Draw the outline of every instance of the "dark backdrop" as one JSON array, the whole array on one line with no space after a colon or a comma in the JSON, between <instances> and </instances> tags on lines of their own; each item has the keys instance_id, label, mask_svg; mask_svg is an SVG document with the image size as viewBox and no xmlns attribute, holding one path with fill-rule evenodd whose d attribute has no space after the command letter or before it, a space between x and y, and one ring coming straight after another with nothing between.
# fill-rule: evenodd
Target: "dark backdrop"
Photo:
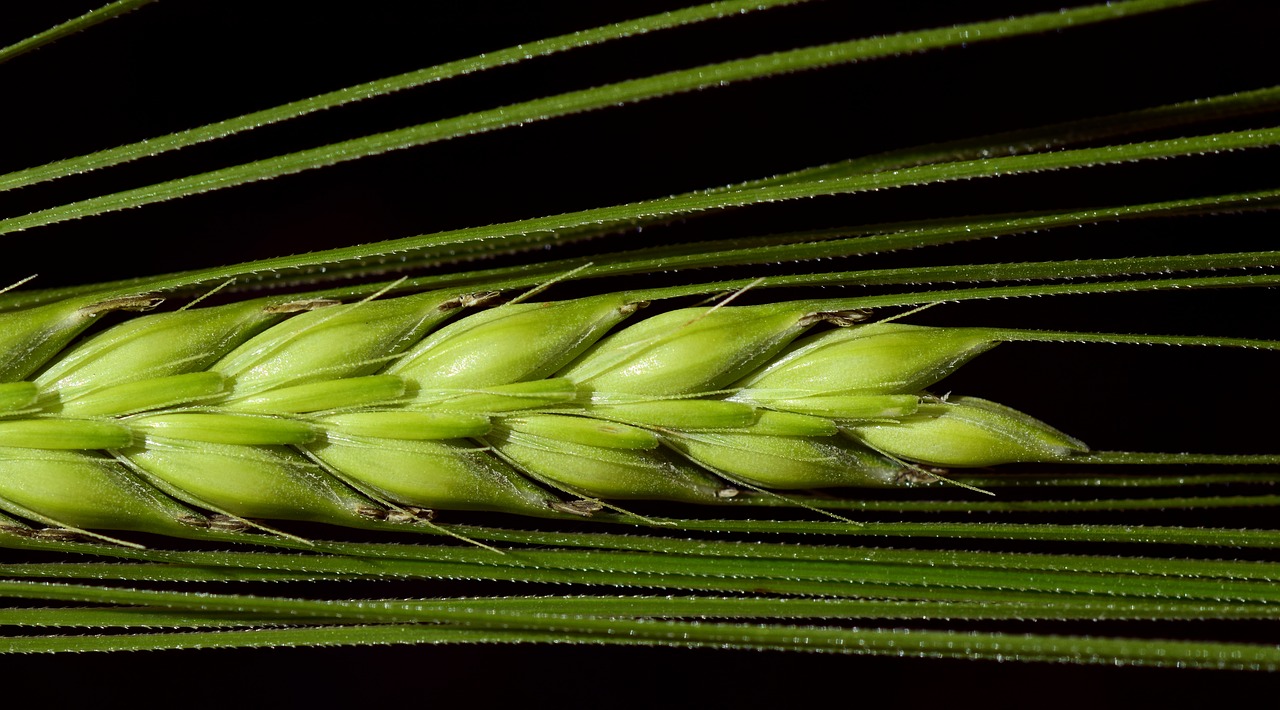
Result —
<instances>
[{"instance_id":1,"label":"dark backdrop","mask_svg":"<svg viewBox=\"0 0 1280 710\"><path fill-rule=\"evenodd\" d=\"M475 136L210 195L9 235L0 281L39 272L43 286L112 279L512 220L710 187L893 148L1115 112L1269 85L1275 81L1273 34L1280 16L1273 2L1226 2L1113 24L782 77ZM3 94L1 172L182 129L342 86L544 37L679 6L681 2L365 2L328 9L316 2L170 0L0 66ZM4 659L8 679L88 677L117 693L154 698L153 683L187 704L343 699L348 703L494 702L524 697L547 703L860 703L883 691L893 703L976 701L995 706L1079 702L1108 707L1112 688L1141 684L1180 692L1183 700L1260 680L1218 674L727 652L530 647L280 650ZM569 53L337 110L158 159L0 195L3 216L319 144L611 81L771 50L1054 8L1059 2L821 2ZM1006 345L966 368L950 386L1021 407L1104 449L1274 452L1269 402L1277 400L1272 354L1123 347ZM1271 186L1275 151L1257 152L815 200L716 215L591 245L604 248L845 224L1159 199ZM1274 337L1272 292L1250 291L1064 298L937 307L918 322ZM1273 242L1274 217L1248 214L1093 227L950 249L819 264L818 268L1178 253L1260 248ZM60 0L0 9L0 45L13 41L96 5ZM1222 128L1266 123L1255 119L1221 124Z\"/></svg>"}]
</instances>

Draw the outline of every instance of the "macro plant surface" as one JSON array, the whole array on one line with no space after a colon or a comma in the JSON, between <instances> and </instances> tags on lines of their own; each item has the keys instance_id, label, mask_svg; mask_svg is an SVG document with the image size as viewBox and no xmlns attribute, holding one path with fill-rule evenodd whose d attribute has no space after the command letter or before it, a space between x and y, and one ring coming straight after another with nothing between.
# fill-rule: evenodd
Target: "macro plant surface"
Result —
<instances>
[{"instance_id":1,"label":"macro plant surface","mask_svg":"<svg viewBox=\"0 0 1280 710\"><path fill-rule=\"evenodd\" d=\"M0 395L0 543L10 550L1 581L8 652L321 645L575 642L1267 670L1276 669L1275 448L1266 438L1275 334L1271 308L1276 88L1243 33L1275 13L1246 3L1142 1L1093 6L931 8L893 15L827 2L723 3L611 26L667 7L495 13L481 45L470 36L413 50L381 37L384 65L315 53L312 71L264 77L261 97L240 64L170 61L173 111L197 76L231 76L215 107L139 126L112 126L111 110L49 133L64 144L6 158L1 229L12 242L76 244L74 257L6 265L7 284L40 270L40 278L0 295L6 351ZM30 52L27 44L0 55L5 81L58 76L57 57L83 43L174 37L193 18L162 3ZM322 98L183 133L182 129L315 94ZM256 41L298 53L266 16ZM167 44L141 45L139 63L158 72ZM363 86L357 83L471 55L477 57ZM336 42L337 26L315 22L315 46ZM1222 50L1191 60L1180 49L1203 42ZM414 478L446 466L458 479ZM531 41L599 25L593 34ZM366 22L395 33L374 8ZM280 67L251 54L243 67Z\"/></svg>"}]
</instances>

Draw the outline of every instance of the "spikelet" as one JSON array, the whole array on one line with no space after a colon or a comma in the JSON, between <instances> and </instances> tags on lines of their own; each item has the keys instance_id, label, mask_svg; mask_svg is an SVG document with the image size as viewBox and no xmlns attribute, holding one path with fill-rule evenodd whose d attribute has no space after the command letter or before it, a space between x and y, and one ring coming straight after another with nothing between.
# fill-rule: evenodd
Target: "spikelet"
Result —
<instances>
[{"instance_id":1,"label":"spikelet","mask_svg":"<svg viewBox=\"0 0 1280 710\"><path fill-rule=\"evenodd\" d=\"M934 328L889 322L852 326L827 332L798 341L768 364L737 384L747 392L818 392L826 395L916 392L931 386L969 360L997 345L999 341L989 330L980 328Z\"/></svg>"},{"instance_id":2,"label":"spikelet","mask_svg":"<svg viewBox=\"0 0 1280 710\"><path fill-rule=\"evenodd\" d=\"M991 330L927 328L894 323L851 324L853 315L815 311L811 303L676 309L612 331L641 305L621 295L496 306L434 329L478 299L428 293L350 303L256 301L135 317L67 348L73 338L109 310L150 308L157 300L146 297L98 302L86 298L5 314L0 391L0 509L15 517L67 530L131 530L176 535L258 519L314 521L361 527L372 521L415 521L423 509L495 511L536 516L588 514L613 500L653 499L712 504L755 490L897 485L921 481L917 465L979 466L1018 461L1062 461L1086 450L1084 445L1019 412L973 398L936 399L923 390L999 341ZM796 341L823 320L840 326Z\"/></svg>"},{"instance_id":3,"label":"spikelet","mask_svg":"<svg viewBox=\"0 0 1280 710\"><path fill-rule=\"evenodd\" d=\"M1085 444L1013 409L975 397L954 397L947 400L923 404L914 415L895 421L852 426L846 430L850 435L879 449L909 460L943 466L973 467L1022 462L1058 462L1087 451Z\"/></svg>"},{"instance_id":4,"label":"spikelet","mask_svg":"<svg viewBox=\"0 0 1280 710\"><path fill-rule=\"evenodd\" d=\"M108 457L82 452L0 447L0 492L3 496L4 508L12 514L55 526L76 529L128 530L180 536L189 532L189 526L201 516L138 479L120 463Z\"/></svg>"},{"instance_id":5,"label":"spikelet","mask_svg":"<svg viewBox=\"0 0 1280 710\"><path fill-rule=\"evenodd\" d=\"M621 296L608 295L556 303L528 303L502 305L463 319L429 336L387 369L387 373L398 375L422 390L470 388L504 385L547 378L600 338L609 329L634 312L639 305Z\"/></svg>"},{"instance_id":6,"label":"spikelet","mask_svg":"<svg viewBox=\"0 0 1280 710\"><path fill-rule=\"evenodd\" d=\"M652 317L606 338L560 373L602 400L683 395L718 390L764 363L809 326L807 308L786 303L757 306L683 309Z\"/></svg>"},{"instance_id":7,"label":"spikelet","mask_svg":"<svg viewBox=\"0 0 1280 710\"><path fill-rule=\"evenodd\" d=\"M659 450L656 438L650 445L632 429L620 425L552 414L507 419L488 438L496 450L528 472L561 489L593 497L621 499L655 499L703 503L733 496L735 492L728 486Z\"/></svg>"},{"instance_id":8,"label":"spikelet","mask_svg":"<svg viewBox=\"0 0 1280 710\"><path fill-rule=\"evenodd\" d=\"M70 299L55 303L14 312L0 314L0 382L10 382L23 380L57 354L76 336L103 315L115 310L147 310L158 305L160 299L140 297L102 301L91 298Z\"/></svg>"}]
</instances>

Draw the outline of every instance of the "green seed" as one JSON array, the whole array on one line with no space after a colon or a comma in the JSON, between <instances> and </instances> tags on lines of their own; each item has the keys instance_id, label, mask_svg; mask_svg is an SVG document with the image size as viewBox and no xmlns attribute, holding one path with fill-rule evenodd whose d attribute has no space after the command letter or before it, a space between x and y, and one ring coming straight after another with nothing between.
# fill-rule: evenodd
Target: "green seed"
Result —
<instances>
[{"instance_id":1,"label":"green seed","mask_svg":"<svg viewBox=\"0 0 1280 710\"><path fill-rule=\"evenodd\" d=\"M307 448L314 456L360 486L373 489L377 494L406 505L455 510L485 510L531 515L547 515L557 500L519 475L508 466L474 445L455 441L414 441L352 436L332 436L325 442Z\"/></svg>"},{"instance_id":2,"label":"green seed","mask_svg":"<svg viewBox=\"0 0 1280 710\"><path fill-rule=\"evenodd\" d=\"M809 311L794 304L772 304L759 306L683 309L652 317L603 339L559 374L605 397L612 395L674 396L719 390L765 362L812 324L805 317Z\"/></svg>"},{"instance_id":3,"label":"green seed","mask_svg":"<svg viewBox=\"0 0 1280 710\"><path fill-rule=\"evenodd\" d=\"M737 402L718 400L676 399L589 406L586 411L591 416L645 426L685 430L720 429L734 429L748 427L755 423L758 412L751 406Z\"/></svg>"},{"instance_id":4,"label":"green seed","mask_svg":"<svg viewBox=\"0 0 1280 710\"><path fill-rule=\"evenodd\" d=\"M141 316L115 326L77 346L42 372L34 380L42 390L96 390L123 383L203 371L232 349L281 316L268 312L261 301Z\"/></svg>"},{"instance_id":5,"label":"green seed","mask_svg":"<svg viewBox=\"0 0 1280 710\"><path fill-rule=\"evenodd\" d=\"M495 449L522 469L559 487L563 487L580 495L610 499L651 499L703 503L715 502L736 494L733 489L697 470L665 456L662 451L588 445L572 441L577 431L561 436L547 436L548 430L555 431L556 415L538 415L525 418L510 419L497 426L486 439Z\"/></svg>"},{"instance_id":6,"label":"green seed","mask_svg":"<svg viewBox=\"0 0 1280 710\"><path fill-rule=\"evenodd\" d=\"M1064 461L1088 450L1084 444L1025 414L992 402L972 397L955 397L945 402L922 405L916 414L900 421L848 427L846 432L876 449L907 460L941 466L977 467L1007 463Z\"/></svg>"},{"instance_id":7,"label":"green seed","mask_svg":"<svg viewBox=\"0 0 1280 710\"><path fill-rule=\"evenodd\" d=\"M157 305L161 299L142 297L115 299L104 301L90 297L81 297L32 308L0 314L0 383L23 380L57 354L77 335L104 314L116 310L147 310Z\"/></svg>"},{"instance_id":8,"label":"green seed","mask_svg":"<svg viewBox=\"0 0 1280 710\"><path fill-rule=\"evenodd\" d=\"M834 330L798 341L773 361L735 385L745 390L743 397L750 397L752 390L775 391L774 397L800 397L812 394L832 395L847 394L898 394L915 393L935 383L964 363L998 344L989 330L978 328L934 328L894 323L873 323Z\"/></svg>"},{"instance_id":9,"label":"green seed","mask_svg":"<svg viewBox=\"0 0 1280 710\"><path fill-rule=\"evenodd\" d=\"M751 433L763 435L824 437L836 435L840 430L832 420L815 416L785 412L762 410L757 412L756 421L741 433Z\"/></svg>"},{"instance_id":10,"label":"green seed","mask_svg":"<svg viewBox=\"0 0 1280 710\"><path fill-rule=\"evenodd\" d=\"M69 416L125 415L148 410L189 404L220 397L225 392L226 380L221 374L212 372L197 372L123 383L97 390L89 386L82 387L77 391L56 392L57 402L46 405L45 409Z\"/></svg>"},{"instance_id":11,"label":"green seed","mask_svg":"<svg viewBox=\"0 0 1280 710\"><path fill-rule=\"evenodd\" d=\"M56 524L84 529L127 530L180 536L189 534L191 528L179 521L200 518L194 512L141 481L113 459L81 452L40 450L21 448L0 448L0 507L16 515L30 517L28 511Z\"/></svg>"},{"instance_id":12,"label":"green seed","mask_svg":"<svg viewBox=\"0 0 1280 710\"><path fill-rule=\"evenodd\" d=\"M481 388L420 391L407 401L406 406L428 410L494 414L556 405L574 402L579 396L579 391L574 383L564 378L551 378L542 380Z\"/></svg>"},{"instance_id":13,"label":"green seed","mask_svg":"<svg viewBox=\"0 0 1280 710\"><path fill-rule=\"evenodd\" d=\"M244 518L299 520L345 524L362 521L378 506L353 491L291 449L283 447L241 446L150 437L143 445L118 452L167 492L189 503Z\"/></svg>"},{"instance_id":14,"label":"green seed","mask_svg":"<svg viewBox=\"0 0 1280 710\"><path fill-rule=\"evenodd\" d=\"M274 413L288 414L323 411L389 403L401 398L405 391L405 383L401 378L389 375L344 378L283 387L258 394L228 401L225 405L228 409L247 412Z\"/></svg>"},{"instance_id":15,"label":"green seed","mask_svg":"<svg viewBox=\"0 0 1280 710\"><path fill-rule=\"evenodd\" d=\"M546 378L561 368L597 340L609 329L636 310L635 304L620 296L611 295L554 303L529 303L500 306L465 318L430 335L386 371L406 379L424 390L437 389L486 387Z\"/></svg>"},{"instance_id":16,"label":"green seed","mask_svg":"<svg viewBox=\"0 0 1280 710\"><path fill-rule=\"evenodd\" d=\"M53 418L0 421L0 446L34 449L82 449L86 450L123 448L133 444L133 434L127 426L112 420Z\"/></svg>"},{"instance_id":17,"label":"green seed","mask_svg":"<svg viewBox=\"0 0 1280 710\"><path fill-rule=\"evenodd\" d=\"M373 374L386 365L389 359L410 347L431 327L449 316L457 307L457 300L434 292L391 299L325 307L296 315L249 340L215 363L211 369L234 379L233 397L241 398L276 388Z\"/></svg>"},{"instance_id":18,"label":"green seed","mask_svg":"<svg viewBox=\"0 0 1280 710\"><path fill-rule=\"evenodd\" d=\"M919 397L915 395L825 395L816 393L805 396L795 396L795 390L775 390L749 389L736 394L733 399L749 402L755 405L772 409L839 420L880 420L904 417L918 410Z\"/></svg>"},{"instance_id":19,"label":"green seed","mask_svg":"<svg viewBox=\"0 0 1280 710\"><path fill-rule=\"evenodd\" d=\"M429 440L452 439L484 436L492 427L488 417L476 414L441 412L395 411L363 411L325 416L315 419L317 425L338 436L351 437L371 437L383 439L414 440Z\"/></svg>"},{"instance_id":20,"label":"green seed","mask_svg":"<svg viewBox=\"0 0 1280 710\"><path fill-rule=\"evenodd\" d=\"M831 487L899 486L904 470L902 466L882 456L836 439L825 440L817 438L728 433L693 433L680 432L666 434L663 439L675 449L699 464L735 480L761 487L785 490Z\"/></svg>"},{"instance_id":21,"label":"green seed","mask_svg":"<svg viewBox=\"0 0 1280 710\"><path fill-rule=\"evenodd\" d=\"M518 422L519 431L523 434L588 446L621 449L642 450L657 449L661 444L659 437L648 430L624 424L574 416L546 415L534 415L520 418Z\"/></svg>"}]
</instances>

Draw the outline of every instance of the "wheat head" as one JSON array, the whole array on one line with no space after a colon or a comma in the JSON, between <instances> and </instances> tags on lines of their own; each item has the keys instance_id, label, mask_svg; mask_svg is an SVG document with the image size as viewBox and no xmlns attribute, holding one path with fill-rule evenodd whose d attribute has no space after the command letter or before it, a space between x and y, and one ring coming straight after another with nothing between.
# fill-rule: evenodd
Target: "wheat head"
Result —
<instances>
[{"instance_id":1,"label":"wheat head","mask_svg":"<svg viewBox=\"0 0 1280 710\"><path fill-rule=\"evenodd\" d=\"M140 315L73 343L74 338L108 312L154 308L160 300L147 295L96 302L90 297L0 315L5 382L0 383L0 510L60 530L130 530L175 535L274 518L362 526L372 521L414 521L434 510L484 510L539 516L588 515L610 500L651 499L713 504L759 491L902 485L937 480L938 468L1071 459L1087 447L1025 414L973 397L934 397L925 389L1002 339L995 331L862 322L859 313L825 310L819 301L685 308L638 319L643 304L615 294L555 302L509 303L456 317L486 296L424 293L344 303L274 298Z\"/></svg>"}]
</instances>

